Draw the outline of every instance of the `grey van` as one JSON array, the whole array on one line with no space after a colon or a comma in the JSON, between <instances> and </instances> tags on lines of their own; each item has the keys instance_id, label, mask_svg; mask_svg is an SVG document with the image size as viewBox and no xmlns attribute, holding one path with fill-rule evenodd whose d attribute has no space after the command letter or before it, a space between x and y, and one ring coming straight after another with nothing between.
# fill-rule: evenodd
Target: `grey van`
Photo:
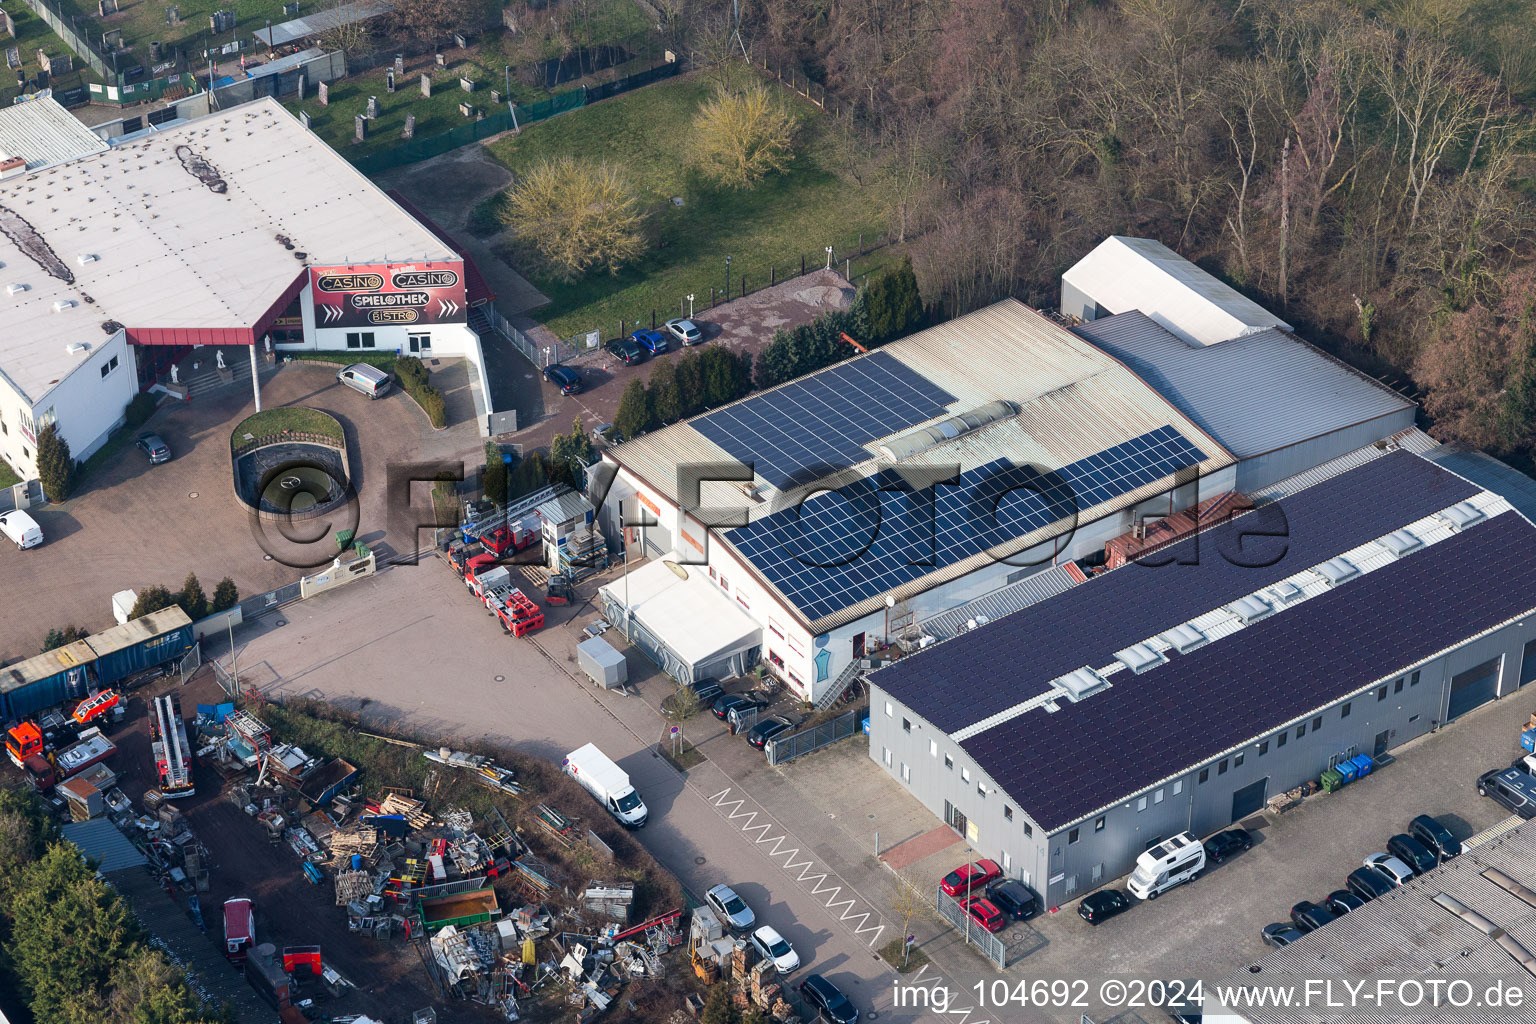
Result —
<instances>
[{"instance_id":1,"label":"grey van","mask_svg":"<svg viewBox=\"0 0 1536 1024\"><path fill-rule=\"evenodd\" d=\"M393 378L391 374L365 363L349 364L337 373L337 378L339 382L373 399L380 397L388 392Z\"/></svg>"},{"instance_id":2,"label":"grey van","mask_svg":"<svg viewBox=\"0 0 1536 1024\"><path fill-rule=\"evenodd\" d=\"M1517 761L1509 767L1486 772L1477 779L1477 790L1480 796L1489 797L1523 819L1536 818L1536 777L1527 772L1522 761Z\"/></svg>"}]
</instances>

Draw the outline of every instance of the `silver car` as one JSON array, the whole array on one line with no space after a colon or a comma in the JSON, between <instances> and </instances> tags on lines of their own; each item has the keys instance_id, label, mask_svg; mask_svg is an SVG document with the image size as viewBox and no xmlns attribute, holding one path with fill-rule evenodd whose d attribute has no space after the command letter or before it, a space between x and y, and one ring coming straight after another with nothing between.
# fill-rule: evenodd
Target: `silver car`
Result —
<instances>
[{"instance_id":1,"label":"silver car","mask_svg":"<svg viewBox=\"0 0 1536 1024\"><path fill-rule=\"evenodd\" d=\"M1388 853L1381 852L1368 855L1363 861L1363 867L1376 870L1387 877L1394 886L1402 886L1413 879L1413 870L1402 860Z\"/></svg>"},{"instance_id":2,"label":"silver car","mask_svg":"<svg viewBox=\"0 0 1536 1024\"><path fill-rule=\"evenodd\" d=\"M677 339L684 346L696 345L702 343L704 339L701 330L691 320L682 318L674 318L665 322L666 331Z\"/></svg>"},{"instance_id":3,"label":"silver car","mask_svg":"<svg viewBox=\"0 0 1536 1024\"><path fill-rule=\"evenodd\" d=\"M725 922L731 930L744 931L751 929L755 923L755 914L745 901L728 886L721 884L713 887L705 893L705 901Z\"/></svg>"}]
</instances>

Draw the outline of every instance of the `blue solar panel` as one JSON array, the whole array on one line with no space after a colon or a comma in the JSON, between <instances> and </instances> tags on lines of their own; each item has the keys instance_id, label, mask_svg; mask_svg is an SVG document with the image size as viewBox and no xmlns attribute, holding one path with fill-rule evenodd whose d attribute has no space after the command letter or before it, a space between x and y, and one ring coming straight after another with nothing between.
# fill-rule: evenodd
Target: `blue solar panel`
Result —
<instances>
[{"instance_id":1,"label":"blue solar panel","mask_svg":"<svg viewBox=\"0 0 1536 1024\"><path fill-rule=\"evenodd\" d=\"M890 469L832 492L820 493L796 508L781 510L729 533L730 542L809 619L816 620L1063 519L1202 461L1205 456L1172 427L1166 426L1046 475L1001 459L962 474L955 485L939 485L917 495Z\"/></svg>"},{"instance_id":2,"label":"blue solar panel","mask_svg":"<svg viewBox=\"0 0 1536 1024\"><path fill-rule=\"evenodd\" d=\"M863 445L942 414L955 397L887 354L878 352L844 363L706 415L692 422L696 430L737 460L753 465L757 474L781 491L811 482L868 458Z\"/></svg>"},{"instance_id":3,"label":"blue solar panel","mask_svg":"<svg viewBox=\"0 0 1536 1024\"><path fill-rule=\"evenodd\" d=\"M946 644L894 664L877 675L878 684L939 728L951 733L1041 692L1048 681L1088 663L1106 664L1116 651L1474 495L1479 488L1409 452L1395 452L1159 552L1154 567L1138 563L1114 571L1019 612L989 623L962 645ZM996 681L998 685L977 685L976 680Z\"/></svg>"},{"instance_id":4,"label":"blue solar panel","mask_svg":"<svg viewBox=\"0 0 1536 1024\"><path fill-rule=\"evenodd\" d=\"M1014 794L1037 824L1052 830L1189 768L1457 644L1487 628L1529 611L1536 598L1536 530L1515 514L1504 514L1247 628L1140 675L1118 674L1115 686L1052 714L1031 710L962 744L1004 791ZM966 678L972 693L989 687L991 676ZM1297 671L1298 659L1327 670ZM889 670L873 677L877 686Z\"/></svg>"}]
</instances>

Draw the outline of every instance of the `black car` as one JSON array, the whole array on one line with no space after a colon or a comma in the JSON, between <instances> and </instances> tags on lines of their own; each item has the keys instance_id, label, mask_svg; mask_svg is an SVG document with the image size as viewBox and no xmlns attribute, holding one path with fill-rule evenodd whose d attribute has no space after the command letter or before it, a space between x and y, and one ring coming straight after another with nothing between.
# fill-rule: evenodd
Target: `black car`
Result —
<instances>
[{"instance_id":1,"label":"black car","mask_svg":"<svg viewBox=\"0 0 1536 1024\"><path fill-rule=\"evenodd\" d=\"M1361 908L1365 905L1365 901L1347 890L1342 889L1331 892L1325 902L1329 910L1337 917Z\"/></svg>"},{"instance_id":2,"label":"black car","mask_svg":"<svg viewBox=\"0 0 1536 1024\"><path fill-rule=\"evenodd\" d=\"M609 341L605 347L610 352L621 359L627 365L634 365L643 362L646 356L646 351L637 341L630 337Z\"/></svg>"},{"instance_id":3,"label":"black car","mask_svg":"<svg viewBox=\"0 0 1536 1024\"><path fill-rule=\"evenodd\" d=\"M1129 896L1125 891L1114 889L1106 889L1094 893L1082 899L1078 906L1078 915L1091 925L1096 926L1103 921L1118 915L1129 909L1132 904Z\"/></svg>"},{"instance_id":4,"label":"black car","mask_svg":"<svg viewBox=\"0 0 1536 1024\"><path fill-rule=\"evenodd\" d=\"M756 749L765 749L767 742L780 734L792 729L795 724L779 714L757 722L748 732L748 743Z\"/></svg>"},{"instance_id":5,"label":"black car","mask_svg":"<svg viewBox=\"0 0 1536 1024\"><path fill-rule=\"evenodd\" d=\"M747 694L737 693L730 693L719 696L712 705L712 712L716 718L723 721L727 719L731 710L740 708L744 710L753 707L760 709L767 706L767 702L759 698Z\"/></svg>"},{"instance_id":6,"label":"black car","mask_svg":"<svg viewBox=\"0 0 1536 1024\"><path fill-rule=\"evenodd\" d=\"M1290 919L1295 928L1303 933L1311 932L1333 922L1337 916L1324 904L1303 901L1294 905L1290 911Z\"/></svg>"},{"instance_id":7,"label":"black car","mask_svg":"<svg viewBox=\"0 0 1536 1024\"><path fill-rule=\"evenodd\" d=\"M1387 845L1387 852L1403 861L1418 875L1433 869L1438 865L1438 857L1434 851L1407 833L1400 833L1389 838Z\"/></svg>"},{"instance_id":8,"label":"black car","mask_svg":"<svg viewBox=\"0 0 1536 1024\"><path fill-rule=\"evenodd\" d=\"M160 464L171 460L171 452L167 444L158 434L147 432L138 435L135 440L135 445L146 454L151 465Z\"/></svg>"},{"instance_id":9,"label":"black car","mask_svg":"<svg viewBox=\"0 0 1536 1024\"><path fill-rule=\"evenodd\" d=\"M859 1017L858 1011L842 992L820 974L810 974L799 984L799 991L813 1007L819 1011L820 1015L838 1024L855 1024Z\"/></svg>"},{"instance_id":10,"label":"black car","mask_svg":"<svg viewBox=\"0 0 1536 1024\"><path fill-rule=\"evenodd\" d=\"M580 372L576 369L557 363L545 367L543 371L544 378L557 386L561 393L565 395L571 395L579 393L584 389L584 381Z\"/></svg>"},{"instance_id":11,"label":"black car","mask_svg":"<svg viewBox=\"0 0 1536 1024\"><path fill-rule=\"evenodd\" d=\"M1016 879L1002 879L993 882L985 888L986 898L1007 915L1016 920L1026 920L1038 911L1039 903L1036 894L1024 883Z\"/></svg>"},{"instance_id":12,"label":"black car","mask_svg":"<svg viewBox=\"0 0 1536 1024\"><path fill-rule=\"evenodd\" d=\"M1410 820L1408 833L1423 845L1435 852L1442 861L1459 856L1462 851L1462 845L1445 826L1432 816L1420 815Z\"/></svg>"},{"instance_id":13,"label":"black car","mask_svg":"<svg viewBox=\"0 0 1536 1024\"><path fill-rule=\"evenodd\" d=\"M1283 923L1274 923L1264 927L1261 932L1261 937L1266 944L1276 949L1285 947L1303 938L1303 933L1291 925Z\"/></svg>"},{"instance_id":14,"label":"black car","mask_svg":"<svg viewBox=\"0 0 1536 1024\"><path fill-rule=\"evenodd\" d=\"M1368 902L1392 892L1397 887L1387 876L1373 868L1361 867L1350 872L1346 879L1345 886L1347 890L1361 900Z\"/></svg>"},{"instance_id":15,"label":"black car","mask_svg":"<svg viewBox=\"0 0 1536 1024\"><path fill-rule=\"evenodd\" d=\"M1236 853L1250 849L1253 844L1252 836L1247 830L1239 828L1224 831L1207 839L1204 844L1207 860L1214 863L1220 863Z\"/></svg>"}]
</instances>

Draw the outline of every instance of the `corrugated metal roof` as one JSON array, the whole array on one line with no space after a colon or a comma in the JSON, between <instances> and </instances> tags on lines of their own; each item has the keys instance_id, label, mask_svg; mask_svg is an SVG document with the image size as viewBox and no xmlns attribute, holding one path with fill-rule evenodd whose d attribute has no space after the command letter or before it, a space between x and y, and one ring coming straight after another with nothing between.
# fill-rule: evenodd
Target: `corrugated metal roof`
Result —
<instances>
[{"instance_id":1,"label":"corrugated metal roof","mask_svg":"<svg viewBox=\"0 0 1536 1024\"><path fill-rule=\"evenodd\" d=\"M146 858L110 820L99 818L91 820L63 825L61 830L65 838L75 845L87 859L99 862L98 870L105 874L145 866L147 862Z\"/></svg>"},{"instance_id":2,"label":"corrugated metal roof","mask_svg":"<svg viewBox=\"0 0 1536 1024\"><path fill-rule=\"evenodd\" d=\"M1258 954L1249 964L1217 983L1223 987L1279 985L1300 986L1306 978L1415 978L1424 984L1426 993L1433 979L1477 979L1474 989L1480 996L1495 977L1532 992L1532 978L1499 943L1505 934L1529 951L1536 950L1536 911L1483 874L1493 868L1521 880L1536 876L1536 823L1526 822L1488 843L1469 848L1463 854L1283 948ZM1481 998L1460 1006L1443 999L1438 1007L1427 1002L1412 1009L1363 1001L1347 1009L1335 1008L1325 1014L1329 1019L1352 1024L1394 1024L1407 1020L1448 1024L1483 1024L1512 1021L1526 1012L1483 1005ZM1307 1009L1263 1006L1221 1008L1214 1005L1214 986L1207 986L1206 1019L1225 1012L1256 1024L1301 1024L1318 1020L1317 1002ZM1442 892L1492 923L1497 931L1490 935L1434 901Z\"/></svg>"},{"instance_id":3,"label":"corrugated metal roof","mask_svg":"<svg viewBox=\"0 0 1536 1024\"><path fill-rule=\"evenodd\" d=\"M1058 566L1033 574L965 604L921 621L917 624L917 632L943 641L955 637L964 631L970 621L982 617L989 621L1015 612L1070 589L1079 581L1066 566Z\"/></svg>"},{"instance_id":4,"label":"corrugated metal roof","mask_svg":"<svg viewBox=\"0 0 1536 1024\"><path fill-rule=\"evenodd\" d=\"M1062 275L1063 282L1089 297L1112 314L1140 310L1183 339L1199 345L1210 345L1271 328L1291 330L1290 325L1156 240L1112 235Z\"/></svg>"},{"instance_id":5,"label":"corrugated metal roof","mask_svg":"<svg viewBox=\"0 0 1536 1024\"><path fill-rule=\"evenodd\" d=\"M546 521L558 524L568 522L580 518L593 511L593 507L585 495L578 491L569 489L540 504L535 511Z\"/></svg>"},{"instance_id":6,"label":"corrugated metal roof","mask_svg":"<svg viewBox=\"0 0 1536 1024\"><path fill-rule=\"evenodd\" d=\"M1514 508L1528 519L1536 522L1536 481L1486 453L1458 445L1440 445L1428 451L1425 456L1440 465L1505 498Z\"/></svg>"},{"instance_id":7,"label":"corrugated metal roof","mask_svg":"<svg viewBox=\"0 0 1536 1024\"><path fill-rule=\"evenodd\" d=\"M1199 467L1206 476L1235 461L1219 442L1113 358L1022 303L1009 299L882 347L879 353L897 360L956 398L948 409L929 423L997 401L1013 402L1019 413L930 448L896 466L958 466L964 472L1001 459L1055 469L1168 425L1209 456ZM624 466L670 500L677 502L677 467L730 461L726 453L684 421L604 452L604 457ZM901 600L974 570L991 559L1044 542L1067 528L1063 521L996 550L933 572L895 591ZM782 494L759 480L760 502L749 501L724 485L706 486L702 504L716 508L746 506L749 522L794 505L807 493L806 488ZM1166 490L1162 483L1153 482L1094 509L1081 509L1079 521L1089 521ZM876 597L806 624L819 633L883 606L883 597ZM878 456L879 438L859 439L871 457L850 470L843 482L872 475L891 465ZM759 580L790 607L794 606L758 573ZM717 536L730 543L730 529L719 529ZM857 566L816 570L845 573Z\"/></svg>"},{"instance_id":8,"label":"corrugated metal roof","mask_svg":"<svg viewBox=\"0 0 1536 1024\"><path fill-rule=\"evenodd\" d=\"M190 618L179 607L171 606L145 615L87 638L86 642L97 657L132 647L150 638L166 634L191 623Z\"/></svg>"},{"instance_id":9,"label":"corrugated metal roof","mask_svg":"<svg viewBox=\"0 0 1536 1024\"><path fill-rule=\"evenodd\" d=\"M0 108L0 158L18 157L26 161L26 168L30 171L107 150L108 144L49 95Z\"/></svg>"},{"instance_id":10,"label":"corrugated metal roof","mask_svg":"<svg viewBox=\"0 0 1536 1024\"><path fill-rule=\"evenodd\" d=\"M1383 385L1290 334L1272 328L1215 346L1194 346L1175 336L1142 312L1134 310L1080 325L1074 331L1117 358L1241 459L1253 457L1364 422L1411 411L1415 404Z\"/></svg>"}]
</instances>

